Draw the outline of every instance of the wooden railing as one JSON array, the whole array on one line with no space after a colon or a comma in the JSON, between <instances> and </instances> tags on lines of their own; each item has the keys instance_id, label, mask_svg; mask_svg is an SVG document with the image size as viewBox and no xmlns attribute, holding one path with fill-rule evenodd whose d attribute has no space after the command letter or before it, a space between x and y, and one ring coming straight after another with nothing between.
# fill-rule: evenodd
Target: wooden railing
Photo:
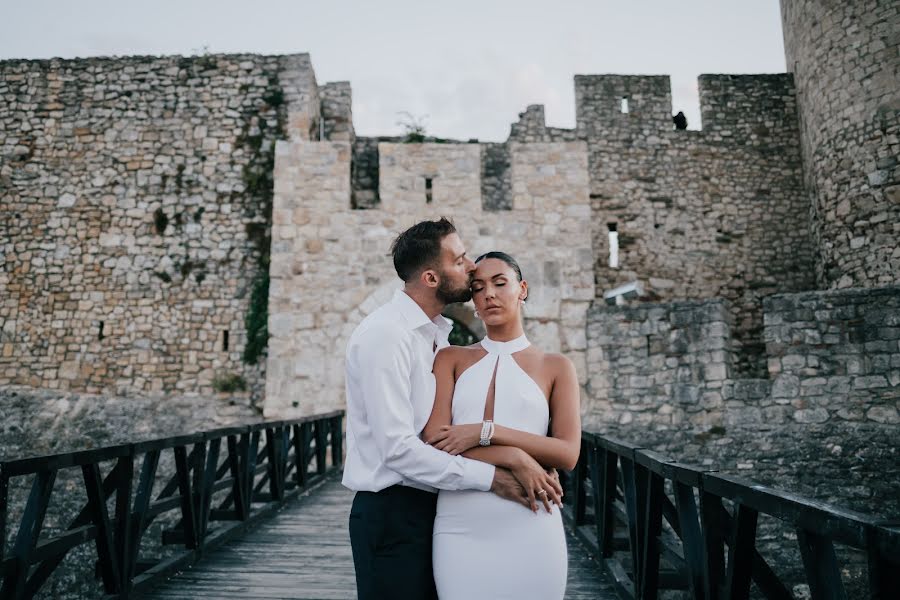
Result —
<instances>
[{"instance_id":1,"label":"wooden railing","mask_svg":"<svg viewBox=\"0 0 900 600\"><path fill-rule=\"evenodd\" d=\"M862 550L867 556L868 597L881 600L900 599L900 529L873 518L734 477L679 463L657 453L595 433L583 432L580 461L568 481L569 492L574 498L564 512L580 539L593 549L603 569L615 580L619 593L626 598L655 599L661 589L687 590L689 597L698 600L748 599L752 581L766 599L793 599L790 589L756 548L758 515L770 515L795 531L805 574L813 599L847 599L834 544Z\"/></svg>"},{"instance_id":2,"label":"wooden railing","mask_svg":"<svg viewBox=\"0 0 900 600\"><path fill-rule=\"evenodd\" d=\"M313 486L330 470L341 468L343 410L295 420L269 422L77 452L0 462L0 599L32 598L73 548L91 543L96 552L96 567L106 594L123 598L147 588L158 580L197 561L204 553L246 529L252 523L278 509L285 500ZM80 469L87 501L65 531L47 539L40 537L58 473L65 469ZM162 531L162 544L178 549L168 557L142 556L141 543L151 523L163 514L172 515L173 525ZM10 517L10 487L15 478L28 478L32 484L11 544L6 543ZM161 478L161 490L155 491L160 458L171 451L175 472ZM137 464L140 469L134 488ZM331 465L327 462L330 445Z\"/></svg>"}]
</instances>

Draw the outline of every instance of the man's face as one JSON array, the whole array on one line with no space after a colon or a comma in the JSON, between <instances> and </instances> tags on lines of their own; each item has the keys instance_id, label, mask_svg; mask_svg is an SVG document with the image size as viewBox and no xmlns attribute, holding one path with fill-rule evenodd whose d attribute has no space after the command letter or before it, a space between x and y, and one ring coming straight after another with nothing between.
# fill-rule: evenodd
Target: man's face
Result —
<instances>
[{"instance_id":1,"label":"man's face","mask_svg":"<svg viewBox=\"0 0 900 600\"><path fill-rule=\"evenodd\" d=\"M443 238L441 245L441 254L439 268L437 269L440 280L436 293L438 299L445 304L465 302L471 299L471 282L475 269L474 263L466 254L466 250L457 233L451 233Z\"/></svg>"}]
</instances>

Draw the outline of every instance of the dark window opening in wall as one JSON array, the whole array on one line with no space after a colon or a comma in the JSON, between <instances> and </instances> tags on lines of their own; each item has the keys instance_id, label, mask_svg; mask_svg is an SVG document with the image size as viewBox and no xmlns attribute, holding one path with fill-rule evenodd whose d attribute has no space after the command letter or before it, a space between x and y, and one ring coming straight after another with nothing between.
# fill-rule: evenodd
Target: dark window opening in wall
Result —
<instances>
[{"instance_id":1,"label":"dark window opening in wall","mask_svg":"<svg viewBox=\"0 0 900 600\"><path fill-rule=\"evenodd\" d=\"M104 321L100 321L99 323L98 336L98 340L103 340L105 336L104 333Z\"/></svg>"},{"instance_id":2,"label":"dark window opening in wall","mask_svg":"<svg viewBox=\"0 0 900 600\"><path fill-rule=\"evenodd\" d=\"M625 96L621 98L620 103L620 110L622 114L628 114L629 112L629 100L627 96Z\"/></svg>"},{"instance_id":3,"label":"dark window opening in wall","mask_svg":"<svg viewBox=\"0 0 900 600\"><path fill-rule=\"evenodd\" d=\"M609 247L608 266L611 268L619 268L619 250L617 226L617 223L608 223L608 237Z\"/></svg>"},{"instance_id":4,"label":"dark window opening in wall","mask_svg":"<svg viewBox=\"0 0 900 600\"><path fill-rule=\"evenodd\" d=\"M229 349L229 333L228 329L223 331L222 346L222 350L224 351L228 351Z\"/></svg>"},{"instance_id":5,"label":"dark window opening in wall","mask_svg":"<svg viewBox=\"0 0 900 600\"><path fill-rule=\"evenodd\" d=\"M432 198L433 185L433 178L425 178L426 203L431 204L433 197Z\"/></svg>"}]
</instances>

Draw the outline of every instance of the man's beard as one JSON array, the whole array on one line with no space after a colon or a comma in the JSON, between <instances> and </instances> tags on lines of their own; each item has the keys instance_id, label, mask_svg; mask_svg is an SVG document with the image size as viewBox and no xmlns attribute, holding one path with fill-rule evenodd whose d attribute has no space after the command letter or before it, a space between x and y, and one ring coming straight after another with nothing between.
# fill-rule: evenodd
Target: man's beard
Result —
<instances>
[{"instance_id":1,"label":"man's beard","mask_svg":"<svg viewBox=\"0 0 900 600\"><path fill-rule=\"evenodd\" d=\"M449 278L441 276L440 282L436 292L436 298L445 304L459 303L466 302L472 298L471 288L469 282L464 287L454 288Z\"/></svg>"}]
</instances>

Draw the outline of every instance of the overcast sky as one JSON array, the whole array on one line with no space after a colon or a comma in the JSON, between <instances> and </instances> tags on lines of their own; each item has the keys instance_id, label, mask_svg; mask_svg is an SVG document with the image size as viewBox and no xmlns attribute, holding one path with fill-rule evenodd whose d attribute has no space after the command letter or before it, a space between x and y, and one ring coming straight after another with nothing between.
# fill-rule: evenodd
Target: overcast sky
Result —
<instances>
[{"instance_id":1,"label":"overcast sky","mask_svg":"<svg viewBox=\"0 0 900 600\"><path fill-rule=\"evenodd\" d=\"M401 110L423 118L429 134L462 139L505 140L511 123L528 104L545 104L548 125L573 128L575 117L573 78L574 74L669 74L672 78L674 112L684 110L693 129L699 124L696 78L700 73L774 73L786 71L778 0L442 0L318 0L176 0L0 0L0 58L78 57L139 54L150 55L245 52L262 53L310 52L319 83L348 79L352 85L355 128L362 135L398 134Z\"/></svg>"}]
</instances>

